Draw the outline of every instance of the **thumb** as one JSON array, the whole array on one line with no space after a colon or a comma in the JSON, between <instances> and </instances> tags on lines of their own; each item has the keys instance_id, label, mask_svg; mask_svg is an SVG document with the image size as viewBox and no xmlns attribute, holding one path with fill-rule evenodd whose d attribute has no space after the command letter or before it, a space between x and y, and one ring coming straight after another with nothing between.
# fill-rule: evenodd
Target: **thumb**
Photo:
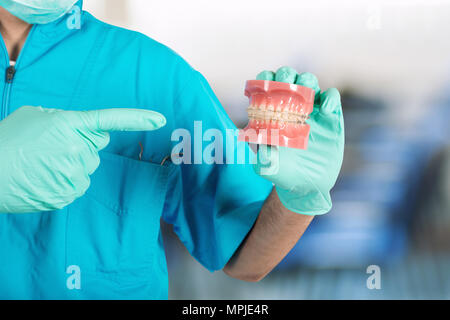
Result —
<instances>
[{"instance_id":1,"label":"thumb","mask_svg":"<svg viewBox=\"0 0 450 320\"><path fill-rule=\"evenodd\" d=\"M335 88L330 88L321 94L321 109L322 113L326 114L326 115L334 113L340 114L342 113L342 109L341 98L339 91Z\"/></svg>"},{"instance_id":2,"label":"thumb","mask_svg":"<svg viewBox=\"0 0 450 320\"><path fill-rule=\"evenodd\" d=\"M73 113L75 116L73 126L83 126L92 131L104 131L108 132L113 131L149 131L156 130L166 125L166 118L160 113L148 110L117 108L115 109L110 109L86 111L74 111Z\"/></svg>"}]
</instances>

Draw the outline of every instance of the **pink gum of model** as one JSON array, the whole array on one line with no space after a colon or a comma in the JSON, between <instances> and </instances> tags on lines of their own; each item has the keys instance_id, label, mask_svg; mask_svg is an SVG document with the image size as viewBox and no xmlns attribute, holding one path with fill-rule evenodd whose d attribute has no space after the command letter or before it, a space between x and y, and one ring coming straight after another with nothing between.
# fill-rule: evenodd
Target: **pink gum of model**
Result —
<instances>
[{"instance_id":1,"label":"pink gum of model","mask_svg":"<svg viewBox=\"0 0 450 320\"><path fill-rule=\"evenodd\" d=\"M250 107L258 110L258 112L274 111L278 115L282 114L299 115L303 116L305 120L313 112L315 94L314 90L303 86L281 82L261 80L249 80L246 85L245 95L250 98ZM248 143L271 145L301 149L307 149L310 130L310 126L305 123L301 123L283 120L283 118L277 120L271 119L252 119L251 116L247 127L239 132L239 141L250 142Z\"/></svg>"}]
</instances>

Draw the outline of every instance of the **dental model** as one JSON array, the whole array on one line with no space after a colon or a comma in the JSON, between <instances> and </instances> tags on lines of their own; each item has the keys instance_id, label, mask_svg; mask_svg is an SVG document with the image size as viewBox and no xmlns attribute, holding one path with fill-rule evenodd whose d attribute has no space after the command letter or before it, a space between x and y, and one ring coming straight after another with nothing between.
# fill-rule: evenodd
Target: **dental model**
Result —
<instances>
[{"instance_id":1,"label":"dental model","mask_svg":"<svg viewBox=\"0 0 450 320\"><path fill-rule=\"evenodd\" d=\"M250 105L248 109L249 122L246 128L240 131L238 139L241 141L258 144L272 145L300 149L306 149L308 143L310 128L306 121L313 110L314 104L315 91L307 87L288 83L264 80L249 80L246 85L245 95L250 98Z\"/></svg>"}]
</instances>

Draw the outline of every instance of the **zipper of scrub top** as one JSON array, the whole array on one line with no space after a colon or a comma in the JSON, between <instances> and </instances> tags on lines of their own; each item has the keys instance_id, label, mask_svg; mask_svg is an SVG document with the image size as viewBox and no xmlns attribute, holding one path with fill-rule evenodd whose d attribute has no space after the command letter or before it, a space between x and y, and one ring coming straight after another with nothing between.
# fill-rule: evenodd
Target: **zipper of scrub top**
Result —
<instances>
[{"instance_id":1,"label":"zipper of scrub top","mask_svg":"<svg viewBox=\"0 0 450 320\"><path fill-rule=\"evenodd\" d=\"M11 63L6 45L2 36L0 40L2 46L5 53L6 62L8 66L6 69L5 80L5 85L3 95L3 100L2 107L0 115L0 121L7 117L8 113L9 104L11 89L17 69L19 65L21 58L23 55L23 51L25 50L30 38L33 34L34 30L37 25L33 25L29 32L26 40L20 52L15 65L11 65Z\"/></svg>"}]
</instances>

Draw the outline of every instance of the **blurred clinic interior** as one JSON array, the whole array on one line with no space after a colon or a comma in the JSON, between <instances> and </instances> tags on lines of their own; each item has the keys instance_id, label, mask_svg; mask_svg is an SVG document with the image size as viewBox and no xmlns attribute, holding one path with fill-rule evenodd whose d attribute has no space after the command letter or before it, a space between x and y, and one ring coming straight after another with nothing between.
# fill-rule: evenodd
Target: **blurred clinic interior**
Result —
<instances>
[{"instance_id":1,"label":"blurred clinic interior","mask_svg":"<svg viewBox=\"0 0 450 320\"><path fill-rule=\"evenodd\" d=\"M316 219L301 240L275 271L260 283L247 283L232 279L220 272L210 273L189 255L167 226L165 240L168 258L171 299L450 299L450 129L450 0L379 0L372 1L230 0L226 1L190 0L155 1L151 0L85 0L85 8L97 17L109 23L140 31L175 50L206 77L233 121L241 128L246 124L248 99L243 94L245 80L252 79L263 69L276 69L283 65L295 67L299 72L309 71L318 75L322 88L337 87L342 91L347 138L343 171L332 193L334 206L330 214ZM380 288L369 290L367 268L374 265L380 268Z\"/></svg>"}]
</instances>

